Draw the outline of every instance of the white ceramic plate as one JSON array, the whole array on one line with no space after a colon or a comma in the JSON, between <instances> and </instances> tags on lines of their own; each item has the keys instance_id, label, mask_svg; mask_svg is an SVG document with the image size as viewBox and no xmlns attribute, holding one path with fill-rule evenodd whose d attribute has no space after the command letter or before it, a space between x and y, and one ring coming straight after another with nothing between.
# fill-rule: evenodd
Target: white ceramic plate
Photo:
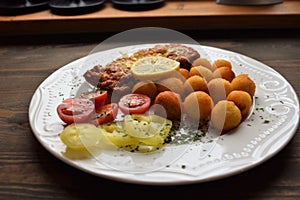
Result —
<instances>
[{"instance_id":1,"label":"white ceramic plate","mask_svg":"<svg viewBox=\"0 0 300 200\"><path fill-rule=\"evenodd\" d=\"M60 140L58 135L62 129L62 123L56 113L56 107L64 98L68 98L84 88L86 84L82 74L87 70L98 64L104 65L125 53L129 54L138 50L154 46L153 44L123 47L99 52L77 60L61 68L48 77L37 89L32 98L29 109L30 124L34 134L38 140L48 151L61 160L74 167L86 172L97 176L119 181L141 184L162 185L172 185L196 183L219 179L243 172L264 162L276 154L290 141L297 129L299 120L299 99L291 86L280 74L264 64L246 56L236 53L211 47L194 45L188 45L199 51L202 56L212 60L222 58L232 61L233 69L236 74L247 73L257 84L255 103L252 115L230 134L225 135L214 138L213 142L198 142L173 148L166 145L165 150L156 154L146 155L136 154L128 155L119 152L115 154L113 152L101 154L100 157L80 158L80 154L72 158L65 152L66 148ZM180 156L173 156L178 154L180 150ZM123 166L119 168L115 166Z\"/></svg>"}]
</instances>

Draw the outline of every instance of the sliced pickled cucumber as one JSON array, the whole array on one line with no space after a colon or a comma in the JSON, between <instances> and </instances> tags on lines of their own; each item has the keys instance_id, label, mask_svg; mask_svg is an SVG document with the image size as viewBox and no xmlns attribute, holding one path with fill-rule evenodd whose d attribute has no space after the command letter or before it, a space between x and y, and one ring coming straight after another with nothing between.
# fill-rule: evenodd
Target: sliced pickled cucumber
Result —
<instances>
[{"instance_id":1,"label":"sliced pickled cucumber","mask_svg":"<svg viewBox=\"0 0 300 200\"><path fill-rule=\"evenodd\" d=\"M60 138L63 143L69 148L75 150L86 150L87 148L99 146L100 147L104 140L105 141L104 135L102 134L100 129L91 124L85 123L81 124L72 124L67 126L60 134Z\"/></svg>"},{"instance_id":2,"label":"sliced pickled cucumber","mask_svg":"<svg viewBox=\"0 0 300 200\"><path fill-rule=\"evenodd\" d=\"M165 127L168 123L169 124L173 125L171 121L165 118L156 115L146 114L136 114L132 115L126 115L124 119L124 128L127 133L131 136L139 138L151 138L159 135L164 134L164 133L160 131L164 131Z\"/></svg>"},{"instance_id":3,"label":"sliced pickled cucumber","mask_svg":"<svg viewBox=\"0 0 300 200\"><path fill-rule=\"evenodd\" d=\"M108 124L102 125L100 127L101 129L106 136L113 144L118 146L121 147L128 147L132 146L132 147L136 146L139 142L137 138L132 137L125 132L123 128L123 123L121 122L113 122Z\"/></svg>"},{"instance_id":4,"label":"sliced pickled cucumber","mask_svg":"<svg viewBox=\"0 0 300 200\"><path fill-rule=\"evenodd\" d=\"M115 122L99 126L106 136L112 143L121 148L128 151L146 152L150 152L159 149L163 146L165 140L168 136L172 125L172 121L166 119L155 115L141 114L134 115L129 115L125 116L124 122Z\"/></svg>"}]
</instances>

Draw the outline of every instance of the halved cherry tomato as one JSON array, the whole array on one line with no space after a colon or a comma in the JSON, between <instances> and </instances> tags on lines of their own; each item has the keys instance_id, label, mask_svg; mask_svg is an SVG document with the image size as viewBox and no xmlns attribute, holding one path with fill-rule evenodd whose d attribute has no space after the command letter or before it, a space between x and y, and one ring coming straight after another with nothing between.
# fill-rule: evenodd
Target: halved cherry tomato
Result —
<instances>
[{"instance_id":1,"label":"halved cherry tomato","mask_svg":"<svg viewBox=\"0 0 300 200\"><path fill-rule=\"evenodd\" d=\"M76 97L74 98L69 98L65 100L60 104L59 104L57 108L57 112L62 121L63 121L68 124L77 123L88 122L94 112L94 103L88 99Z\"/></svg>"},{"instance_id":2,"label":"halved cherry tomato","mask_svg":"<svg viewBox=\"0 0 300 200\"><path fill-rule=\"evenodd\" d=\"M93 119L91 122L92 124L99 125L107 123L113 121L117 115L118 111L118 105L116 103L113 103L105 105L100 108L96 110L96 119Z\"/></svg>"},{"instance_id":3,"label":"halved cherry tomato","mask_svg":"<svg viewBox=\"0 0 300 200\"><path fill-rule=\"evenodd\" d=\"M93 92L89 92L81 94L80 97L86 98L94 102L95 106L95 108L96 110L100 108L101 107L106 104L108 98L108 94L107 91L103 90L97 90Z\"/></svg>"},{"instance_id":4,"label":"halved cherry tomato","mask_svg":"<svg viewBox=\"0 0 300 200\"><path fill-rule=\"evenodd\" d=\"M127 94L121 98L118 104L121 111L125 114L142 114L146 112L149 108L151 103L151 99L147 96L142 94Z\"/></svg>"}]
</instances>

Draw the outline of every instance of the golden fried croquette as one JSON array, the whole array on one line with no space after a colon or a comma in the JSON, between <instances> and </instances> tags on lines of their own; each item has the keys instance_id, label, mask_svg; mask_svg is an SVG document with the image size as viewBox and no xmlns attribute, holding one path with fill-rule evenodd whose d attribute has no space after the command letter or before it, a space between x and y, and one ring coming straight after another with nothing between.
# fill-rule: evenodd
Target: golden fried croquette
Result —
<instances>
[{"instance_id":1,"label":"golden fried croquette","mask_svg":"<svg viewBox=\"0 0 300 200\"><path fill-rule=\"evenodd\" d=\"M253 80L246 74L241 74L237 76L231 81L231 82L233 90L242 90L248 92L250 94L251 98L254 96L256 88L256 86Z\"/></svg>"},{"instance_id":2,"label":"golden fried croquette","mask_svg":"<svg viewBox=\"0 0 300 200\"><path fill-rule=\"evenodd\" d=\"M206 79L205 80L208 82L213 78L213 74L211 70L205 67L201 66L194 66L196 67L192 67L190 70L190 76L192 76L197 75L202 77Z\"/></svg>"},{"instance_id":3,"label":"golden fried croquette","mask_svg":"<svg viewBox=\"0 0 300 200\"><path fill-rule=\"evenodd\" d=\"M252 105L252 99L249 93L246 92L241 90L234 90L228 94L227 99L229 101L233 101L238 108L240 109L242 116L243 119L247 118L249 115L250 109Z\"/></svg>"},{"instance_id":4,"label":"golden fried croquette","mask_svg":"<svg viewBox=\"0 0 300 200\"><path fill-rule=\"evenodd\" d=\"M185 93L185 94L195 91L203 91L207 92L208 90L207 83L205 79L200 76L194 75L187 79L184 83L184 88L183 86Z\"/></svg>"},{"instance_id":5,"label":"golden fried croquette","mask_svg":"<svg viewBox=\"0 0 300 200\"><path fill-rule=\"evenodd\" d=\"M208 86L208 91L214 102L216 103L221 100L225 100L226 99L228 94L233 90L232 87L231 83L225 79L221 78L215 78L210 81L207 86Z\"/></svg>"},{"instance_id":6,"label":"golden fried croquette","mask_svg":"<svg viewBox=\"0 0 300 200\"><path fill-rule=\"evenodd\" d=\"M164 110L159 109L155 109L155 106L154 107L154 113L158 115L162 116L166 113L168 119L172 120L181 118L181 100L180 95L174 92L170 91L165 91L158 94L155 99L154 104L155 105L160 105Z\"/></svg>"},{"instance_id":7,"label":"golden fried croquette","mask_svg":"<svg viewBox=\"0 0 300 200\"><path fill-rule=\"evenodd\" d=\"M222 67L227 67L232 68L232 65L230 61L223 59L218 59L214 61L212 65L214 69L216 69Z\"/></svg>"},{"instance_id":8,"label":"golden fried croquette","mask_svg":"<svg viewBox=\"0 0 300 200\"><path fill-rule=\"evenodd\" d=\"M210 118L211 112L214 104L210 96L206 93L202 91L195 91L197 92L193 92L186 97L183 103L183 108L186 114L191 118L200 121L206 120Z\"/></svg>"},{"instance_id":9,"label":"golden fried croquette","mask_svg":"<svg viewBox=\"0 0 300 200\"><path fill-rule=\"evenodd\" d=\"M213 78L223 78L229 81L230 83L233 79L234 77L235 79L235 74L233 70L231 69L233 68L227 67L221 67L219 68L218 68L214 71L212 75L213 75Z\"/></svg>"},{"instance_id":10,"label":"golden fried croquette","mask_svg":"<svg viewBox=\"0 0 300 200\"><path fill-rule=\"evenodd\" d=\"M172 91L176 93L181 94L183 91L183 81L178 78L174 77L171 77L166 79L158 81L156 84L157 85L157 89L159 93L165 91Z\"/></svg>"},{"instance_id":11,"label":"golden fried croquette","mask_svg":"<svg viewBox=\"0 0 300 200\"><path fill-rule=\"evenodd\" d=\"M212 71L213 71L217 68L213 66L212 65L206 58L200 58L196 59L192 64L192 67L198 66L202 66L211 70Z\"/></svg>"},{"instance_id":12,"label":"golden fried croquette","mask_svg":"<svg viewBox=\"0 0 300 200\"><path fill-rule=\"evenodd\" d=\"M222 100L217 103L212 110L211 115L211 122L214 127L220 130L224 133L232 129L237 127L241 123L242 117L241 113L239 109L235 104L234 102L225 100Z\"/></svg>"},{"instance_id":13,"label":"golden fried croquette","mask_svg":"<svg viewBox=\"0 0 300 200\"><path fill-rule=\"evenodd\" d=\"M181 68L180 67L179 71L184 78L187 79L190 77L190 73L187 69Z\"/></svg>"},{"instance_id":14,"label":"golden fried croquette","mask_svg":"<svg viewBox=\"0 0 300 200\"><path fill-rule=\"evenodd\" d=\"M132 90L132 94L133 93L143 94L149 97L153 100L154 100L157 94L158 93L157 88L154 82L150 81L142 81L137 83L133 86Z\"/></svg>"}]
</instances>

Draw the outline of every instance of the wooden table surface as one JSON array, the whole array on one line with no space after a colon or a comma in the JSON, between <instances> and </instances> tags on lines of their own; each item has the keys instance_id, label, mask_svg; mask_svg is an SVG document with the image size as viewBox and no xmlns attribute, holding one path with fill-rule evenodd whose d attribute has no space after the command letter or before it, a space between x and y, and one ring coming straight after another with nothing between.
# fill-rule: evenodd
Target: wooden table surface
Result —
<instances>
[{"instance_id":1,"label":"wooden table surface","mask_svg":"<svg viewBox=\"0 0 300 200\"><path fill-rule=\"evenodd\" d=\"M201 198L218 199L273 199L283 200L300 199L300 129L298 128L294 137L283 150L266 162L246 172L216 181L182 186L149 186L124 183L100 178L86 173L72 167L59 160L47 151L37 140L31 130L28 117L28 109L31 98L35 90L43 80L56 70L72 61L88 54L95 46L115 33L88 35L65 35L51 36L1 37L0 42L0 189L0 199L101 199L105 197L113 198L118 196L138 199L145 197L155 199L162 197L175 197L183 199ZM201 44L231 50L248 56L258 60L270 66L284 76L289 83L293 86L299 98L300 90L299 78L300 74L300 30L233 30L229 31L215 30L184 32Z\"/></svg>"}]
</instances>

